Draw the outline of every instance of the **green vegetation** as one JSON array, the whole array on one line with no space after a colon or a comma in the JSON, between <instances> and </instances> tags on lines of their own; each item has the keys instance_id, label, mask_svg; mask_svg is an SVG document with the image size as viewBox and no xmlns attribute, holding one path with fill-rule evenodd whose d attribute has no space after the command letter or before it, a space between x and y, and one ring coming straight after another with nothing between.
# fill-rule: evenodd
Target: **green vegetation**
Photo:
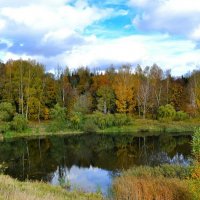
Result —
<instances>
[{"instance_id":1,"label":"green vegetation","mask_svg":"<svg viewBox=\"0 0 200 200\"><path fill-rule=\"evenodd\" d=\"M45 183L39 182L20 182L9 177L10 176L0 175L0 200L52 200L69 200L73 199L80 200L98 200L102 199L102 196L98 194L94 194L86 193L79 191L68 192L64 189L63 189L59 186L53 186Z\"/></svg>"},{"instance_id":2,"label":"green vegetation","mask_svg":"<svg viewBox=\"0 0 200 200\"><path fill-rule=\"evenodd\" d=\"M192 144L194 157L196 159L191 167L187 167L176 165L163 165L155 167L143 166L139 167L135 167L126 171L119 177L114 180L113 185L113 192L116 199L121 199L125 198L130 199L147 199L151 200L156 199L161 200L175 200L173 199L182 200L196 200L200 199L200 168L199 159L200 151L199 134L200 132L197 128L194 134Z\"/></svg>"},{"instance_id":3,"label":"green vegetation","mask_svg":"<svg viewBox=\"0 0 200 200\"><path fill-rule=\"evenodd\" d=\"M112 122L116 124L120 122L112 120L108 120L108 125L105 119L111 118L115 119L113 115L109 114L104 117L104 114L101 114L103 121L96 121L95 118L98 115L93 115L89 115L88 117L84 117L80 115L80 120L74 117L70 119L74 119L73 126L70 120L67 120L62 123L62 121L44 121L40 123L36 122L29 122L28 129L21 131L16 131L8 129L3 135L4 138L25 137L37 136L54 135L65 135L87 133L87 132L104 134L111 133L119 134L124 133L129 133L135 135L149 135L170 134L174 134L193 133L196 127L200 127L200 123L199 119L189 119L185 121L181 121L161 122L157 120L141 119L137 119L129 117L128 116L127 125L116 126L118 125L108 126ZM114 116L120 116L119 114ZM76 117L79 116L77 113ZM73 128L76 126L78 128ZM101 129L98 127L102 127ZM62 126L59 125L62 124ZM63 129L60 128L63 127Z\"/></svg>"},{"instance_id":4,"label":"green vegetation","mask_svg":"<svg viewBox=\"0 0 200 200\"><path fill-rule=\"evenodd\" d=\"M193 72L189 77L176 78L171 76L169 72L164 72L160 67L155 64L153 66L143 68L138 65L134 72L129 65L123 65L117 71L113 68L108 68L103 74L93 73L87 68L82 67L72 72L68 68L64 69L56 68L55 74L47 73L44 66L32 60L10 60L6 63L0 62L0 119L0 133L6 136L24 135L34 133L37 131L28 129L26 123L38 122L37 132L42 131L42 134L49 134L59 132L63 133L76 132L102 132L169 132L193 131L193 127L194 123L189 124L187 121L199 120L200 108L200 71ZM43 129L39 123L48 124ZM93 122L90 127L88 121ZM89 131L85 130L88 126Z\"/></svg>"},{"instance_id":5,"label":"green vegetation","mask_svg":"<svg viewBox=\"0 0 200 200\"><path fill-rule=\"evenodd\" d=\"M198 162L200 163L200 128L197 128L193 136L192 144L193 148L193 154L195 158L197 161Z\"/></svg>"}]
</instances>

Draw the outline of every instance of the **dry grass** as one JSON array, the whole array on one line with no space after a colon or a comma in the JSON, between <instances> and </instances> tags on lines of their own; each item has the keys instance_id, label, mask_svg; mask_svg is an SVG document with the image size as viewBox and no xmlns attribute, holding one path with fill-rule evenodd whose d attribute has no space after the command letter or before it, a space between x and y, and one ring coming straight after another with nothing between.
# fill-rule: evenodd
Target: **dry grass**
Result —
<instances>
[{"instance_id":1,"label":"dry grass","mask_svg":"<svg viewBox=\"0 0 200 200\"><path fill-rule=\"evenodd\" d=\"M103 198L100 195L96 194L92 194L80 192L76 191L77 192L68 192L60 187L52 186L51 185L39 182L20 182L11 178L8 176L0 175L0 200L77 200L99 200Z\"/></svg>"},{"instance_id":2,"label":"dry grass","mask_svg":"<svg viewBox=\"0 0 200 200\"><path fill-rule=\"evenodd\" d=\"M139 178L131 176L123 176L125 177L120 177L115 180L113 186L115 197L116 200L188 200L193 199L191 194L185 182L178 179L160 178L152 178L154 177L144 178L141 177Z\"/></svg>"}]
</instances>

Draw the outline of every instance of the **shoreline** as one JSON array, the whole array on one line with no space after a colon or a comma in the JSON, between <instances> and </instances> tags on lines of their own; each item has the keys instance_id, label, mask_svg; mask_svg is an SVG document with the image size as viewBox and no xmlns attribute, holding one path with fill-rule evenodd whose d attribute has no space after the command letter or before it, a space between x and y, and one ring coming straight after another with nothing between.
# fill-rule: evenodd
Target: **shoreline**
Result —
<instances>
[{"instance_id":1,"label":"shoreline","mask_svg":"<svg viewBox=\"0 0 200 200\"><path fill-rule=\"evenodd\" d=\"M45 122L40 124L34 122L30 122L28 130L27 130L23 132L11 132L11 131L4 134L0 134L0 141L6 140L7 139L28 138L52 136L69 136L73 135L92 134L103 134L101 135L112 134L117 135L128 134L136 136L149 136L165 134L176 135L184 135L182 134L192 135L195 129L195 127L200 127L200 122L198 121L187 121L171 122L165 123L167 122L160 122L156 120L144 120L140 119L139 120L135 120L132 124L124 126L119 127L115 126L103 129L104 130L98 130L94 133L87 133L83 131L79 130L74 130L68 129L61 131L53 133L51 132L47 132L45 129L48 123Z\"/></svg>"}]
</instances>

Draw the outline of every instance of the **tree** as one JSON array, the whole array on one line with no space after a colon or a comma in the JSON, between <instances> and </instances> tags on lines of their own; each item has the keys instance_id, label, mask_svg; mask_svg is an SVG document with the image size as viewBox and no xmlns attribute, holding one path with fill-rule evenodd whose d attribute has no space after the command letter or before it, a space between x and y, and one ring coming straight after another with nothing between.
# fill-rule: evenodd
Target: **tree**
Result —
<instances>
[{"instance_id":1,"label":"tree","mask_svg":"<svg viewBox=\"0 0 200 200\"><path fill-rule=\"evenodd\" d=\"M118 74L116 74L113 86L116 97L116 101L117 111L121 113L129 113L133 111L136 105L136 100L135 93L133 85L133 77L131 73L131 69L130 66L122 66L119 70Z\"/></svg>"},{"instance_id":2,"label":"tree","mask_svg":"<svg viewBox=\"0 0 200 200\"><path fill-rule=\"evenodd\" d=\"M161 103L162 92L163 88L163 72L161 68L159 68L155 63L150 69L150 75L149 73L150 79L150 88L151 94L150 94L152 114L156 114L157 110L159 107Z\"/></svg>"},{"instance_id":3,"label":"tree","mask_svg":"<svg viewBox=\"0 0 200 200\"><path fill-rule=\"evenodd\" d=\"M143 114L143 118L146 118L146 114L149 107L150 89L150 68L147 66L143 71L142 69L139 65L136 69L136 76L138 81L137 86L136 92L137 94L137 104L139 111L139 116L142 111Z\"/></svg>"},{"instance_id":4,"label":"tree","mask_svg":"<svg viewBox=\"0 0 200 200\"><path fill-rule=\"evenodd\" d=\"M79 112L83 114L87 114L91 112L92 102L92 98L90 94L88 93L84 94L83 94L77 97L76 101L74 105L73 111L75 112Z\"/></svg>"},{"instance_id":5,"label":"tree","mask_svg":"<svg viewBox=\"0 0 200 200\"><path fill-rule=\"evenodd\" d=\"M107 112L111 112L114 108L115 104L115 97L113 89L109 86L105 85L103 86L101 86L97 91L98 100L98 104L97 106L99 110L104 112L105 115Z\"/></svg>"}]
</instances>

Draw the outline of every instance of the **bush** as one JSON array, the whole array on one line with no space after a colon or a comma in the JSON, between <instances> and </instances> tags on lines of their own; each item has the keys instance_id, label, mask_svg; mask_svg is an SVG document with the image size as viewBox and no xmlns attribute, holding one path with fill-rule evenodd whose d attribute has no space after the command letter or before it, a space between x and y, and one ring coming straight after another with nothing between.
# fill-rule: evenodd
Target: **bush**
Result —
<instances>
[{"instance_id":1,"label":"bush","mask_svg":"<svg viewBox=\"0 0 200 200\"><path fill-rule=\"evenodd\" d=\"M90 116L90 120L94 122L96 126L98 126L99 129L103 129L113 126L114 122L114 120L115 120L113 115L111 114L104 114L100 112L95 112L94 114Z\"/></svg>"},{"instance_id":2,"label":"bush","mask_svg":"<svg viewBox=\"0 0 200 200\"><path fill-rule=\"evenodd\" d=\"M114 123L115 126L121 126L130 124L131 120L131 119L128 115L124 114L115 114L115 118Z\"/></svg>"},{"instance_id":3,"label":"bush","mask_svg":"<svg viewBox=\"0 0 200 200\"><path fill-rule=\"evenodd\" d=\"M53 109L51 109L50 113L52 121L47 127L46 130L48 132L55 132L63 130L68 126L68 121L66 119L66 109L62 107L61 108L59 104L56 104Z\"/></svg>"},{"instance_id":4,"label":"bush","mask_svg":"<svg viewBox=\"0 0 200 200\"><path fill-rule=\"evenodd\" d=\"M94 121L94 122L98 127L99 129L103 129L108 128L114 126L121 126L130 124L131 120L131 119L128 115L124 114L114 114L116 115L110 114L104 114L100 112L96 112L88 118L90 118L90 119Z\"/></svg>"},{"instance_id":5,"label":"bush","mask_svg":"<svg viewBox=\"0 0 200 200\"><path fill-rule=\"evenodd\" d=\"M82 128L82 130L86 133L96 133L96 132L98 128L94 122L92 120L88 119L87 119L84 124Z\"/></svg>"},{"instance_id":6,"label":"bush","mask_svg":"<svg viewBox=\"0 0 200 200\"><path fill-rule=\"evenodd\" d=\"M166 121L170 121L174 119L176 115L176 112L173 106L169 104L168 104L164 106L160 106L158 110L158 114L157 116L159 120Z\"/></svg>"},{"instance_id":7,"label":"bush","mask_svg":"<svg viewBox=\"0 0 200 200\"><path fill-rule=\"evenodd\" d=\"M177 111L179 112L176 112L175 120L180 121L182 121L188 119L188 114L182 111Z\"/></svg>"},{"instance_id":8,"label":"bush","mask_svg":"<svg viewBox=\"0 0 200 200\"><path fill-rule=\"evenodd\" d=\"M4 134L5 133L10 129L10 124L11 123L7 122L0 121L0 133Z\"/></svg>"},{"instance_id":9,"label":"bush","mask_svg":"<svg viewBox=\"0 0 200 200\"><path fill-rule=\"evenodd\" d=\"M8 122L12 120L14 115L14 111L13 107L11 103L3 102L4 103L0 103L0 121L4 121Z\"/></svg>"},{"instance_id":10,"label":"bush","mask_svg":"<svg viewBox=\"0 0 200 200\"><path fill-rule=\"evenodd\" d=\"M70 128L78 130L79 129L80 129L83 122L83 115L79 112L75 112L75 114L74 112L70 118Z\"/></svg>"},{"instance_id":11,"label":"bush","mask_svg":"<svg viewBox=\"0 0 200 200\"><path fill-rule=\"evenodd\" d=\"M192 151L194 156L198 163L199 161L200 163L200 128L197 128L194 133L192 140Z\"/></svg>"},{"instance_id":12,"label":"bush","mask_svg":"<svg viewBox=\"0 0 200 200\"><path fill-rule=\"evenodd\" d=\"M26 130L28 126L28 122L24 116L20 114L17 114L13 119L13 121L11 123L11 129L16 131L21 132L25 130L25 128Z\"/></svg>"}]
</instances>

